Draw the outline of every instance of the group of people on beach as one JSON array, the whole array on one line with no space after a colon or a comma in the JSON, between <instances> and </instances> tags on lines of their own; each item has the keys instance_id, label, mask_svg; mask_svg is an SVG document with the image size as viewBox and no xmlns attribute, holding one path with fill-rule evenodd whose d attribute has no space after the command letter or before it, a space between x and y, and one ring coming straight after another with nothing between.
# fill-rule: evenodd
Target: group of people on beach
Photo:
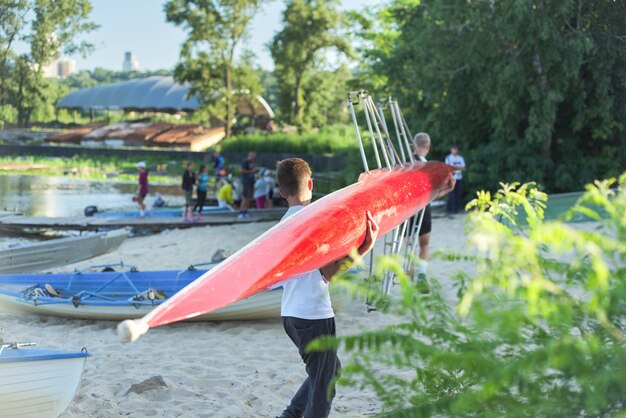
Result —
<instances>
[{"instance_id":1,"label":"group of people on beach","mask_svg":"<svg viewBox=\"0 0 626 418\"><path fill-rule=\"evenodd\" d=\"M240 165L240 180L241 190L237 193L240 197L241 201L238 219L249 218L248 210L253 198L257 209L263 209L271 206L272 196L275 182L270 171L260 169L255 165L256 152L250 152ZM193 171L194 164L189 162L182 178L182 188L185 194L185 207L183 213L183 220L188 221L196 220L201 216L206 200L209 180L208 169L205 164L201 165L198 174ZM234 206L236 189L232 175L227 173L223 157L217 151L214 155L215 163L215 188L218 207L227 209L235 212ZM196 189L197 198L195 205L193 199L194 185Z\"/></svg>"},{"instance_id":2,"label":"group of people on beach","mask_svg":"<svg viewBox=\"0 0 626 418\"><path fill-rule=\"evenodd\" d=\"M246 158L242 161L240 165L242 192L241 197L241 203L238 218L241 219L249 218L248 210L251 202L254 199L257 210L272 206L274 195L275 182L270 170L266 169L261 169L256 166L256 152L249 152Z\"/></svg>"},{"instance_id":3,"label":"group of people on beach","mask_svg":"<svg viewBox=\"0 0 626 418\"><path fill-rule=\"evenodd\" d=\"M194 172L194 162L187 162L186 169L183 173L181 187L185 196L185 205L183 211L183 221L190 221L199 219L194 217L194 213L198 210L198 217L200 217L205 204L209 185L209 179L208 168L206 164L201 164L198 173ZM194 188L195 186L197 199L194 205L193 194Z\"/></svg>"},{"instance_id":4,"label":"group of people on beach","mask_svg":"<svg viewBox=\"0 0 626 418\"><path fill-rule=\"evenodd\" d=\"M219 208L224 208L234 212L235 199L241 198L238 219L249 218L248 210L253 199L257 209L263 209L271 207L274 198L276 185L272 172L267 169L260 170L256 165L256 152L250 152L240 165L240 184L236 184L232 175L227 173L224 157L217 151L213 153L214 185L214 192ZM185 222L200 220L204 206L207 204L207 195L209 187L209 167L205 164L201 164L198 171L194 170L195 164L189 160L182 175L181 188L185 197L185 203L182 216ZM140 162L135 165L138 170L138 187L137 192L132 199L139 205L139 216L144 217L146 208L145 199L149 191L148 180L148 173L145 162ZM193 195L195 189L196 195L195 202Z\"/></svg>"}]
</instances>

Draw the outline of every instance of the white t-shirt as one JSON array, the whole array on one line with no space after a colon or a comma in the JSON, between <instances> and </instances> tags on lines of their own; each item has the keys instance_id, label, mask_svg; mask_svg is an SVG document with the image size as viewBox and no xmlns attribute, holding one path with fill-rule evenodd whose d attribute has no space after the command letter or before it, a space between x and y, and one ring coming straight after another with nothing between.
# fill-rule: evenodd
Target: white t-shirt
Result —
<instances>
[{"instance_id":1,"label":"white t-shirt","mask_svg":"<svg viewBox=\"0 0 626 418\"><path fill-rule=\"evenodd\" d=\"M264 176L263 178L267 184L267 195L269 196L271 190L273 190L274 186L274 181L272 177L270 176Z\"/></svg>"},{"instance_id":2,"label":"white t-shirt","mask_svg":"<svg viewBox=\"0 0 626 418\"><path fill-rule=\"evenodd\" d=\"M256 181L254 185L254 193L253 197L256 199L267 195L268 185L265 179L263 178L256 180Z\"/></svg>"},{"instance_id":3,"label":"white t-shirt","mask_svg":"<svg viewBox=\"0 0 626 418\"><path fill-rule=\"evenodd\" d=\"M459 155L455 155L449 154L445 159L445 163L452 166L457 167L465 167L465 163L463 157ZM460 170L456 170L453 174L455 180L462 180L463 178L462 171Z\"/></svg>"},{"instance_id":4,"label":"white t-shirt","mask_svg":"<svg viewBox=\"0 0 626 418\"><path fill-rule=\"evenodd\" d=\"M334 313L332 306L329 291L329 284L325 282L319 270L314 270L291 278L282 284L284 288L281 305L281 316L286 316L312 320L334 318ZM291 206L281 220L281 221L287 218L303 208L305 206Z\"/></svg>"}]
</instances>

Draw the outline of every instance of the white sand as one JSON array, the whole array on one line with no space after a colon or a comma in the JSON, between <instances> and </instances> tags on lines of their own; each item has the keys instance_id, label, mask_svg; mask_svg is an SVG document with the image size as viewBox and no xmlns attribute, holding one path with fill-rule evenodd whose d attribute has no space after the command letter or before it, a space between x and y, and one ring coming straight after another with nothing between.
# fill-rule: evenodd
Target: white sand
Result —
<instances>
[{"instance_id":1,"label":"white sand","mask_svg":"<svg viewBox=\"0 0 626 418\"><path fill-rule=\"evenodd\" d=\"M305 377L305 371L296 348L285 334L279 319L274 321L203 323L180 323L152 330L133 344L121 343L115 333L116 322L72 320L62 318L0 314L0 321L7 341L33 341L43 348L72 349L87 347L92 356L87 361L80 388L62 418L85 417L274 417L281 413ZM216 249L223 248L232 253L269 228L271 223L174 230L154 236L129 239L122 245L121 251L57 270L65 271L90 265L119 262L120 258L142 270L167 269L181 269L192 263L208 261ZM338 393L333 403L332 417L350 417L371 416L380 411L380 404L372 393L349 387L338 387ZM339 335L351 334L366 329L376 329L394 320L377 312L367 313L363 302L354 301L336 315ZM434 219L431 247L462 251L464 241L462 217L451 219ZM125 395L132 384L139 383L153 376L162 376L168 387ZM429 267L430 272L441 279L450 275L450 264L434 260ZM348 354L340 353L343 364L348 363ZM380 239L376 254L382 253Z\"/></svg>"}]
</instances>

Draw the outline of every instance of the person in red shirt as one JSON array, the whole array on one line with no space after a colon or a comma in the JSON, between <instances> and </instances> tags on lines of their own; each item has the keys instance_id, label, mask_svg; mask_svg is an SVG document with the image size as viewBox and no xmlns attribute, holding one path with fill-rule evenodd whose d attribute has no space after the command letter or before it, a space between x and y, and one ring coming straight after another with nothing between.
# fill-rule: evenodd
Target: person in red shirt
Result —
<instances>
[{"instance_id":1,"label":"person in red shirt","mask_svg":"<svg viewBox=\"0 0 626 418\"><path fill-rule=\"evenodd\" d=\"M139 205L140 211L140 217L143 217L145 215L144 211L146 206L144 202L145 198L149 192L148 179L148 173L145 162L142 161L136 164L138 171L138 190L136 195L133 199Z\"/></svg>"}]
</instances>

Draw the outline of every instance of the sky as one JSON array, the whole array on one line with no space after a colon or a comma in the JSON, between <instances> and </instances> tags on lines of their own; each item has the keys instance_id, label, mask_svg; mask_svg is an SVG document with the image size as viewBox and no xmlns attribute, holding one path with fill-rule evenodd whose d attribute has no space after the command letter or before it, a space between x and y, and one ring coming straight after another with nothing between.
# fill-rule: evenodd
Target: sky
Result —
<instances>
[{"instance_id":1,"label":"sky","mask_svg":"<svg viewBox=\"0 0 626 418\"><path fill-rule=\"evenodd\" d=\"M82 37L95 46L95 50L85 58L78 56L69 57L76 61L78 70L89 70L99 67L115 70L121 70L125 51L134 51L140 64L140 70L172 69L177 61L180 47L185 37L182 30L170 23L166 23L163 8L166 0L92 0L93 10L90 18L100 28ZM246 44L257 56L257 64L266 69L273 70L273 61L266 45L270 42L276 32L280 30L282 13L285 2L274 0L266 3L251 23L250 34ZM342 0L342 8L352 10L363 10L380 4L385 0Z\"/></svg>"}]
</instances>

